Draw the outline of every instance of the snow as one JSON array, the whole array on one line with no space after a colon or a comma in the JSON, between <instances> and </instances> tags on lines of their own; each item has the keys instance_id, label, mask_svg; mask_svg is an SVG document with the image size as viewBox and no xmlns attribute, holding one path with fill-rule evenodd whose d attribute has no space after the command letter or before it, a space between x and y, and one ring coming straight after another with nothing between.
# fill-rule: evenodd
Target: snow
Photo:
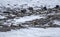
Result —
<instances>
[{"instance_id":1,"label":"snow","mask_svg":"<svg viewBox=\"0 0 60 37\"><path fill-rule=\"evenodd\" d=\"M0 32L0 37L60 37L60 28L50 28L46 29L40 28L28 28L30 29L26 29L14 30L7 32Z\"/></svg>"},{"instance_id":2,"label":"snow","mask_svg":"<svg viewBox=\"0 0 60 37\"><path fill-rule=\"evenodd\" d=\"M44 16L36 15L30 15L32 16L28 16L17 18L19 19L14 19L14 23L16 24L21 23L23 23L27 21L31 21L36 19L45 18Z\"/></svg>"},{"instance_id":3,"label":"snow","mask_svg":"<svg viewBox=\"0 0 60 37\"><path fill-rule=\"evenodd\" d=\"M0 32L0 37L60 37L60 28L49 28L45 29L41 28L31 28L27 29L21 29L17 30L19 29L15 30L12 30L8 32ZM5 7L3 6L8 7L15 8L16 7L20 7L20 6L25 8L30 6L34 7L37 6L41 7L41 5L46 6L49 8L52 8L56 6L54 5L60 5L60 0L0 0L0 6ZM14 19L13 21L11 20L7 20L11 22L12 22L16 24L20 23L24 23L24 22L33 20L42 18L46 18L44 17L42 17L38 15L30 15L32 16L28 16L17 18L19 19ZM55 24L56 24L60 25L60 21L55 20L54 23ZM0 19L6 18L5 17L0 15ZM9 4L11 5L6 5ZM4 24L6 24L5 22ZM15 5L17 6L14 6ZM1 10L1 9L0 8L0 10ZM3 10L3 9L2 8L2 10Z\"/></svg>"},{"instance_id":4,"label":"snow","mask_svg":"<svg viewBox=\"0 0 60 37\"><path fill-rule=\"evenodd\" d=\"M13 9L14 5L18 5L15 7L20 7L22 4L24 8L25 5L25 7L30 6L34 7L35 6L39 6L40 8L41 5L49 7L54 7L56 5L60 5L60 0L0 0L0 5L8 7L10 6L11 7L12 7ZM9 6L7 4L11 4Z\"/></svg>"},{"instance_id":5,"label":"snow","mask_svg":"<svg viewBox=\"0 0 60 37\"><path fill-rule=\"evenodd\" d=\"M54 20L54 21L53 25L54 24L60 25L60 20Z\"/></svg>"},{"instance_id":6,"label":"snow","mask_svg":"<svg viewBox=\"0 0 60 37\"><path fill-rule=\"evenodd\" d=\"M5 16L1 16L0 14L0 19L2 19L7 18Z\"/></svg>"}]
</instances>

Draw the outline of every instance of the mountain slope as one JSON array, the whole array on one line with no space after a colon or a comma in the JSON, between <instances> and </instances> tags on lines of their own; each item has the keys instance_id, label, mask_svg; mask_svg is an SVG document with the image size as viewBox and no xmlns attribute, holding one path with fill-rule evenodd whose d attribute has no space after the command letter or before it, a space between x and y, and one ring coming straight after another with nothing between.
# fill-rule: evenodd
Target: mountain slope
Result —
<instances>
[{"instance_id":1,"label":"mountain slope","mask_svg":"<svg viewBox=\"0 0 60 37\"><path fill-rule=\"evenodd\" d=\"M10 4L10 6L13 6L14 4L18 6L21 5L27 4L29 6L39 6L44 5L48 6L53 7L58 4L59 5L60 5L60 1L58 0L0 0L0 5L7 6L9 6L6 4Z\"/></svg>"}]
</instances>

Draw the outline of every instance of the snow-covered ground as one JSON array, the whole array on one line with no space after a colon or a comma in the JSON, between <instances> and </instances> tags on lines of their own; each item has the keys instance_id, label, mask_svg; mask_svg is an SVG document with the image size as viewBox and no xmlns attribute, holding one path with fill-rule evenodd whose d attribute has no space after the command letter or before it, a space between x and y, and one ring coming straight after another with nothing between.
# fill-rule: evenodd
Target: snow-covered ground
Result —
<instances>
[{"instance_id":1,"label":"snow-covered ground","mask_svg":"<svg viewBox=\"0 0 60 37\"><path fill-rule=\"evenodd\" d=\"M41 28L31 28L27 29L14 30L7 32L0 32L0 37L60 37L60 28L49 28L45 29ZM39 6L40 8L41 5L45 6L46 4L46 6L51 8L55 6L56 5L60 5L60 0L0 0L0 6L4 7L3 6L14 8L15 7L19 7L23 5L24 8L25 6L25 8L29 6L36 7L34 6ZM36 16L29 16L21 18L17 19L13 19L15 20L12 22L19 23L29 21L36 19L42 18L44 17ZM60 21L55 21L55 24L60 24ZM11 4L9 6L6 4ZM0 16L3 18L5 17ZM13 6L16 5L18 6Z\"/></svg>"},{"instance_id":2,"label":"snow-covered ground","mask_svg":"<svg viewBox=\"0 0 60 37\"><path fill-rule=\"evenodd\" d=\"M27 7L27 6L32 6L33 8L34 6L39 6L40 7L42 5L44 6L46 5L48 7L50 6L50 7L54 7L55 5L60 5L60 0L0 0L0 5L2 5L2 6L7 6L8 7L8 5L7 4L11 4L9 6L13 8L14 7L14 5L17 5L17 7L21 7L19 5L23 5L24 7ZM15 7L16 7L16 6Z\"/></svg>"},{"instance_id":3,"label":"snow-covered ground","mask_svg":"<svg viewBox=\"0 0 60 37\"><path fill-rule=\"evenodd\" d=\"M25 29L15 30L14 32L14 30L7 32L0 32L0 37L60 37L60 28L50 28L46 29L40 28L28 28L30 29Z\"/></svg>"}]
</instances>

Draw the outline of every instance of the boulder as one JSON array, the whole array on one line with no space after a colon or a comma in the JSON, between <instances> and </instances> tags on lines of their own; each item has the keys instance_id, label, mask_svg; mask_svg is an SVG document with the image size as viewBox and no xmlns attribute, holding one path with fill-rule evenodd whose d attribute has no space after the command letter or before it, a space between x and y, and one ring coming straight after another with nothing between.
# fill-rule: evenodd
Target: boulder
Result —
<instances>
[{"instance_id":1,"label":"boulder","mask_svg":"<svg viewBox=\"0 0 60 37\"><path fill-rule=\"evenodd\" d=\"M27 10L26 9L22 9L21 12L21 13L25 13Z\"/></svg>"},{"instance_id":2,"label":"boulder","mask_svg":"<svg viewBox=\"0 0 60 37\"><path fill-rule=\"evenodd\" d=\"M56 5L55 7L56 9L60 7L59 5Z\"/></svg>"},{"instance_id":3,"label":"boulder","mask_svg":"<svg viewBox=\"0 0 60 37\"><path fill-rule=\"evenodd\" d=\"M0 31L3 32L11 31L10 27L6 25L0 25Z\"/></svg>"},{"instance_id":4,"label":"boulder","mask_svg":"<svg viewBox=\"0 0 60 37\"><path fill-rule=\"evenodd\" d=\"M28 10L32 11L33 9L33 7L29 7Z\"/></svg>"}]
</instances>

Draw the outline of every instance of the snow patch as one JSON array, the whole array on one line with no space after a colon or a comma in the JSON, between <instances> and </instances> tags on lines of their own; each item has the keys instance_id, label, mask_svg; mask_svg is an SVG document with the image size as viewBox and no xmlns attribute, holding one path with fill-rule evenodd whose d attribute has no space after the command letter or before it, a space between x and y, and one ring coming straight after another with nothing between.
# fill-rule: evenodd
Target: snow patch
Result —
<instances>
[{"instance_id":1,"label":"snow patch","mask_svg":"<svg viewBox=\"0 0 60 37\"><path fill-rule=\"evenodd\" d=\"M14 30L7 32L0 32L0 37L60 37L60 28L50 28L46 29L40 28L28 28L30 29L25 29L15 30L14 32Z\"/></svg>"},{"instance_id":2,"label":"snow patch","mask_svg":"<svg viewBox=\"0 0 60 37\"><path fill-rule=\"evenodd\" d=\"M2 19L7 18L5 16L1 16L0 14L0 19Z\"/></svg>"},{"instance_id":3,"label":"snow patch","mask_svg":"<svg viewBox=\"0 0 60 37\"><path fill-rule=\"evenodd\" d=\"M60 25L60 20L54 20L54 21L53 25L54 24Z\"/></svg>"},{"instance_id":4,"label":"snow patch","mask_svg":"<svg viewBox=\"0 0 60 37\"><path fill-rule=\"evenodd\" d=\"M30 16L21 17L18 19L14 19L15 24L27 22L25 21L31 21L36 19L45 18L45 17L38 15L32 15Z\"/></svg>"}]
</instances>

